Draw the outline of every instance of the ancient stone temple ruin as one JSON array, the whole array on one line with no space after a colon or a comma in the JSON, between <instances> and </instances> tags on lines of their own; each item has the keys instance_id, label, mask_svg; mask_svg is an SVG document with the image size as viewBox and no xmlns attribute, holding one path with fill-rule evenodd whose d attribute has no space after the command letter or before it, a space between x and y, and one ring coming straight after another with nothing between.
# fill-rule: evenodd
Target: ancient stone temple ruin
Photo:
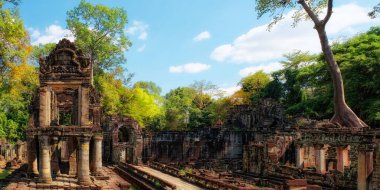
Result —
<instances>
[{"instance_id":1,"label":"ancient stone temple ruin","mask_svg":"<svg viewBox=\"0 0 380 190\"><path fill-rule=\"evenodd\" d=\"M27 131L27 147L22 141L14 145L0 141L0 164L3 156L7 162L12 161L17 165L28 159L28 178L9 185L9 189L26 188L48 188L53 189L57 187L69 189L128 189L131 184L140 189L157 189L157 183L164 189L178 189L184 183L198 186L190 189L224 189L245 190L268 189L311 189L315 190L330 189L380 189L380 130L375 128L348 128L335 125L325 121L315 121L303 118L287 118L279 103L269 99L264 100L252 105L238 105L230 108L225 122L219 121L213 126L206 126L188 131L150 131L139 126L137 121L129 117L115 116L101 117L99 95L92 85L92 62L68 40L62 39L45 59L40 59L40 86L34 96L30 111L29 127ZM73 183L60 185L59 180L63 181L66 179L77 180ZM176 184L170 183L172 179L182 181ZM104 170L109 176L113 171L113 176L106 178ZM103 160L107 167L102 166Z\"/></svg>"},{"instance_id":2,"label":"ancient stone temple ruin","mask_svg":"<svg viewBox=\"0 0 380 190\"><path fill-rule=\"evenodd\" d=\"M41 182L48 183L52 183L52 175L60 174L62 173L77 176L78 184L87 185L90 183L90 169L92 174L98 175L102 166L102 130L100 124L100 112L99 97L92 84L92 63L90 59L84 56L81 50L77 49L74 44L64 38L56 46L46 58L39 59L40 71L39 75L40 81L40 85L34 99L30 109L30 116L29 127L27 131L28 157L28 173L31 175L38 175Z\"/></svg>"},{"instance_id":3,"label":"ancient stone temple ruin","mask_svg":"<svg viewBox=\"0 0 380 190\"><path fill-rule=\"evenodd\" d=\"M258 184L276 189L286 189L300 187L314 189L364 189L380 189L380 133L379 129L363 128L349 128L337 126L326 121L314 121L300 118L296 119L286 118L280 106L272 101L266 100L252 106L241 105L231 108L227 121L219 128L212 127L189 131L173 131L151 132L146 131L143 135L144 148L143 154L143 161L147 163L152 167L177 175L172 167L180 168L185 165L194 169L224 172L231 172L235 179L242 177L249 180L254 184ZM200 172L203 177L208 174Z\"/></svg>"}]
</instances>

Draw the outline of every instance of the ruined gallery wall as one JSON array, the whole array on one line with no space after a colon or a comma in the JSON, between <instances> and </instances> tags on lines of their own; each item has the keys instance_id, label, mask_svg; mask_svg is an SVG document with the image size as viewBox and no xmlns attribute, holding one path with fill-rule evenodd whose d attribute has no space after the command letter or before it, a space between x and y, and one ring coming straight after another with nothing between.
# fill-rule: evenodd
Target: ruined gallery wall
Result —
<instances>
[{"instance_id":1,"label":"ruined gallery wall","mask_svg":"<svg viewBox=\"0 0 380 190\"><path fill-rule=\"evenodd\" d=\"M214 127L204 128L193 131L176 131L150 132L145 132L143 136L143 161L156 161L164 163L189 163L201 167L205 167L216 168L224 170L242 170L254 172L254 168L258 168L265 163L271 162L276 164L280 162L287 163L295 163L294 153L293 136L287 133L283 134L277 134L276 131L284 131L289 126L285 121L281 107L277 104L270 101L264 101L255 106L237 106L232 108L229 112L229 116L224 124L220 127ZM265 169L257 169L261 172Z\"/></svg>"},{"instance_id":2,"label":"ruined gallery wall","mask_svg":"<svg viewBox=\"0 0 380 190\"><path fill-rule=\"evenodd\" d=\"M240 131L224 131L220 129L207 128L209 129L201 129L196 131L186 132L178 132L172 131L158 132L144 136L143 141L144 146L143 151L143 161L156 161L164 163L173 163L177 162L182 163L188 163L204 165L211 164L218 164L212 162L218 162L228 161L232 164L231 160L241 161L243 153L243 140L244 133Z\"/></svg>"}]
</instances>

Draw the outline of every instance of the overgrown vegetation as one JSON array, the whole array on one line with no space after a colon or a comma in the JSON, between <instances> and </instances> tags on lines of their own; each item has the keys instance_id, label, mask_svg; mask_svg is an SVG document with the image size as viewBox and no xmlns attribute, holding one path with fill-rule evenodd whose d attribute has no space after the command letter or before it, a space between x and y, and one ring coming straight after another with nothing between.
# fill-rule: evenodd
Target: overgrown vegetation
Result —
<instances>
[{"instance_id":1,"label":"overgrown vegetation","mask_svg":"<svg viewBox=\"0 0 380 190\"><path fill-rule=\"evenodd\" d=\"M263 80L269 76L264 76L262 72L259 72L242 79L243 91L248 93L248 97L251 101L258 98L272 98L281 102L289 115L307 117L317 119L325 119L331 117L334 113L332 98L333 94L331 79L324 61L323 55L312 55L306 52L298 51L285 55L286 61L282 62L284 68L271 74L271 81L264 86L253 87L255 90L243 87L249 84L256 85L261 83L257 81ZM347 102L354 111L367 123L374 127L380 127L380 77L379 73L380 69L380 27L373 27L367 32L356 36L342 43L338 43L332 46L332 50L341 69L346 95ZM247 82L247 78L255 78L252 76L256 76L255 80Z\"/></svg>"}]
</instances>

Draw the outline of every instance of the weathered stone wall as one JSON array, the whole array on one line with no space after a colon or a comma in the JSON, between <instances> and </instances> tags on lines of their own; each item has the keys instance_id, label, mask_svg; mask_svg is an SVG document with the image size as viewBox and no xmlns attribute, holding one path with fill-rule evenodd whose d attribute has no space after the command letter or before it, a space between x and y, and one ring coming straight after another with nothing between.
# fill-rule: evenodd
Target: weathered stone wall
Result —
<instances>
[{"instance_id":1,"label":"weathered stone wall","mask_svg":"<svg viewBox=\"0 0 380 190\"><path fill-rule=\"evenodd\" d=\"M15 166L26 161L26 154L27 150L26 143L21 141L16 142L18 143L13 144L9 142L8 142L4 139L0 139L0 168L10 167Z\"/></svg>"},{"instance_id":2,"label":"weathered stone wall","mask_svg":"<svg viewBox=\"0 0 380 190\"><path fill-rule=\"evenodd\" d=\"M142 153L143 145L142 130L136 121L128 117L110 117L105 119L103 130L104 128L103 137L104 137L103 144L103 160L106 162L111 163L126 162L132 164L138 165L142 163Z\"/></svg>"},{"instance_id":3,"label":"weathered stone wall","mask_svg":"<svg viewBox=\"0 0 380 190\"><path fill-rule=\"evenodd\" d=\"M245 175L264 178L270 183L284 184L290 179L306 178L310 183L333 188L368 189L380 187L379 169L375 166L379 165L380 130L368 129L343 128L325 121L313 121L306 119L291 119L285 118L281 107L269 99L254 106L239 106L232 108L226 122L220 127L213 127L200 129L193 131L181 131L143 132L143 161L154 161L171 164L175 163L191 165L195 167L215 170L241 172Z\"/></svg>"}]
</instances>

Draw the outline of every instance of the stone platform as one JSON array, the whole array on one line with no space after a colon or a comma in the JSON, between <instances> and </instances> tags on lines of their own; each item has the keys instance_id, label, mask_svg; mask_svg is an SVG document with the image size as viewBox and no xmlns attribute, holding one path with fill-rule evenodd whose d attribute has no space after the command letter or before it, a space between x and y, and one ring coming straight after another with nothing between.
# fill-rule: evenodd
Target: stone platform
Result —
<instances>
[{"instance_id":1,"label":"stone platform","mask_svg":"<svg viewBox=\"0 0 380 190\"><path fill-rule=\"evenodd\" d=\"M103 190L128 190L131 185L117 174L114 172L112 167L102 167L102 172L104 175L104 177L97 177L91 176L91 186L81 186L77 184L77 180L75 176L63 175L65 174L60 175L55 178L53 178L53 182L51 184L47 184L39 183L37 178L33 179L29 179L25 177L22 177L18 179L13 179L11 183L3 189L6 190L21 190L54 189L54 190L59 189L63 190L74 189L85 189L92 190L96 189Z\"/></svg>"}]
</instances>

